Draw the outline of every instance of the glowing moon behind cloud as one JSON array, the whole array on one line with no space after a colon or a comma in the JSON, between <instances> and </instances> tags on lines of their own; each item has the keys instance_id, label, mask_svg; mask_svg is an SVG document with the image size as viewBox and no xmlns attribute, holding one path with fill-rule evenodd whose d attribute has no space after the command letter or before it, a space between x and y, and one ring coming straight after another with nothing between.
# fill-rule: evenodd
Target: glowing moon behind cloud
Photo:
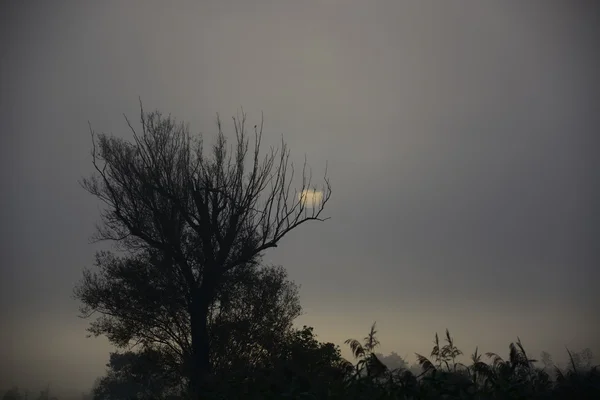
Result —
<instances>
[{"instance_id":1,"label":"glowing moon behind cloud","mask_svg":"<svg viewBox=\"0 0 600 400\"><path fill-rule=\"evenodd\" d=\"M309 208L313 208L319 206L323 198L323 193L324 192L312 189L304 190L300 193L298 195L299 200L305 207Z\"/></svg>"}]
</instances>

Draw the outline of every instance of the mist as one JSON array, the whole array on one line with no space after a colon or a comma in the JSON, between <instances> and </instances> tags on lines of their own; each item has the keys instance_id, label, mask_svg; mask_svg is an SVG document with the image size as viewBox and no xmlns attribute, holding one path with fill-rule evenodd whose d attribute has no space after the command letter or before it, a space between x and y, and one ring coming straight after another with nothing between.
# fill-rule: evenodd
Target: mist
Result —
<instances>
[{"instance_id":1,"label":"mist","mask_svg":"<svg viewBox=\"0 0 600 400\"><path fill-rule=\"evenodd\" d=\"M382 354L397 353L415 363L414 353L429 354L433 337L449 328L466 355L478 348L507 355L509 343L520 338L535 358L544 350L566 363L566 349L589 349L600 355L598 248L598 166L595 155L600 124L600 59L597 55L600 14L593 3L546 1L466 2L322 0L298 1L210 1L196 2L4 2L0 14L1 150L2 158L2 250L0 355L5 364L0 375L0 388L30 387L34 393L49 384L59 398L89 391L97 377L104 375L112 345L104 338L86 338L89 320L80 319L72 291L98 250L110 248L110 243L89 244L103 205L77 183L92 173L90 128L130 140L131 134L123 115L138 123L140 98L147 110L158 109L184 122L210 142L216 135L215 117L218 112L228 135L234 135L231 119L243 107L251 127L264 116L264 146L275 145L285 138L295 165L303 165L305 154L315 177L327 170L333 191L326 222L299 228L263 256L266 262L283 266L298 285L304 313L294 324L313 326L319 340L339 344L345 358L353 358L344 341L352 337L362 338L376 320Z\"/></svg>"}]
</instances>

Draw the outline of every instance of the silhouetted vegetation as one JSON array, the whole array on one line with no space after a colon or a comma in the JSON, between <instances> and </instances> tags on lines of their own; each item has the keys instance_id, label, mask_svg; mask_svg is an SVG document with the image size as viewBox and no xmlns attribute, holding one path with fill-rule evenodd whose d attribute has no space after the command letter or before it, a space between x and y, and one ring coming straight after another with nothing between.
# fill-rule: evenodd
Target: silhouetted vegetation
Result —
<instances>
[{"instance_id":1,"label":"silhouetted vegetation","mask_svg":"<svg viewBox=\"0 0 600 400\"><path fill-rule=\"evenodd\" d=\"M520 340L509 345L509 357L505 360L494 353L485 353L485 357L475 349L468 366L454 361L461 352L454 344L450 333L446 331L445 344L441 345L437 333L429 358L418 354L419 372L410 369L402 358L396 355L390 359L404 366L396 368L386 365L374 351L379 344L374 326L362 342L351 338L347 342L355 358L354 364L342 358L338 347L330 343L321 343L316 338L311 327L290 330L268 355L257 362L239 363L234 367L214 372L212 390L201 397L210 399L439 399L598 399L600 394L600 367L590 364L593 356L588 348L578 354L568 351L570 364L565 370L546 362L541 367L533 365L538 361L529 358ZM175 374L168 370L160 352L151 350L111 354L107 375L98 380L92 392L92 398L97 400L156 399L189 400L184 376ZM2 400L19 400L27 398L17 387L3 395ZM48 400L47 389L36 398Z\"/></svg>"},{"instance_id":2,"label":"silhouetted vegetation","mask_svg":"<svg viewBox=\"0 0 600 400\"><path fill-rule=\"evenodd\" d=\"M92 130L94 176L83 181L83 187L106 204L96 238L115 242L126 254L118 258L106 252L97 256L97 265L106 273L103 279L87 273L76 295L84 304L83 312L89 315L97 311L101 316L92 326L92 333L106 335L112 343L122 346L136 339L142 347L159 347L173 359L181 359L181 371L187 378L189 390L196 397L210 389L215 362L211 362L211 348L215 334L209 330L209 323L216 306L219 319L227 314L226 307L235 307L236 291L230 283L258 263L264 251L276 246L285 235L307 221L318 220L331 193L327 177L318 201L308 202L309 197L315 199L316 188L311 187L311 174L307 175L305 162L300 190L292 192L294 170L289 161L289 152L283 140L280 149L271 148L264 157L260 155L263 125L254 127L254 144L251 150L246 129L246 116L233 118L236 140L230 151L219 118L217 139L209 154L205 154L201 137L192 138L186 126L157 112L145 113L141 108L141 133L127 121L134 137L134 143L103 134L95 135ZM260 320L251 320L249 325L258 324ZM130 292L137 296L129 299ZM125 288L127 295L119 293Z\"/></svg>"},{"instance_id":3,"label":"silhouetted vegetation","mask_svg":"<svg viewBox=\"0 0 600 400\"><path fill-rule=\"evenodd\" d=\"M29 391L25 390L24 391L15 386L7 391L1 396L2 400L58 400L56 396L51 395L49 384L45 389L40 391L38 396L30 396Z\"/></svg>"},{"instance_id":4,"label":"silhouetted vegetation","mask_svg":"<svg viewBox=\"0 0 600 400\"><path fill-rule=\"evenodd\" d=\"M208 157L203 154L202 140L194 141L185 126L157 112L141 113L142 133L138 134L130 123L135 143L93 133L93 161L97 174L82 185L106 204L96 239L115 241L117 252L98 252L94 269L86 270L74 292L84 317L98 316L89 325L90 334L106 336L119 350L111 354L106 375L98 379L89 397L96 400L245 399L600 399L600 374L589 350L576 354L569 351L570 365L566 370L555 367L549 354L542 353L543 368L526 351L519 338L508 346L509 354L507 360L494 353L480 353L476 347L468 366L458 361L462 353L447 329L442 342L436 333L430 355L416 354L418 367L411 367L396 352L387 357L375 352L380 345L374 323L364 340L349 339L345 342L354 357L354 363L344 359L338 346L318 341L311 327L293 328L293 322L301 313L297 287L282 267L263 265L261 255L289 232L308 220L323 220L320 215L331 193L327 177L319 199L307 203L310 179L304 168L300 190L291 194L292 176L288 176L288 152L284 142L279 150L272 149L262 161L259 152L263 127L255 127L255 145L247 165L249 143L245 129L245 115L233 121L236 135L235 150L228 150L219 119L217 141ZM28 397L16 387L3 394L2 400L20 400ZM49 389L40 393L39 400L49 400Z\"/></svg>"},{"instance_id":5,"label":"silhouetted vegetation","mask_svg":"<svg viewBox=\"0 0 600 400\"><path fill-rule=\"evenodd\" d=\"M221 399L429 399L596 399L600 393L600 374L597 367L590 364L592 353L586 349L580 354L569 353L571 364L566 371L547 364L542 367L533 366L537 361L529 358L520 340L509 345L509 358L505 360L495 353L485 353L485 362L477 349L471 356L471 365L465 365L455 360L462 352L455 345L450 333L446 331L445 344L441 344L437 333L430 356L416 355L421 370L416 374L403 362L401 367L391 368L374 352L379 344L374 325L363 341L352 339L346 340L356 360L354 364L342 358L338 346L317 341L311 327L291 331L270 355L258 363L240 364L235 368L215 374L212 392L203 398ZM109 373L94 390L94 399L187 399L184 389L177 395L173 388L185 386L159 379L153 381L147 377L159 368L160 357L150 358L143 354L126 353L122 358L111 356ZM139 367L143 364L147 365L144 373ZM124 369L123 361L130 364ZM110 385L112 392L106 390Z\"/></svg>"},{"instance_id":6,"label":"silhouetted vegetation","mask_svg":"<svg viewBox=\"0 0 600 400\"><path fill-rule=\"evenodd\" d=\"M347 340L357 361L354 369L346 379L345 391L339 398L362 399L372 398L387 399L587 399L597 398L600 394L600 373L597 366L591 366L592 355L588 348L582 352L586 363L581 363L581 354L577 358L569 352L571 365L566 372L546 362L543 368L533 366L538 361L530 358L520 340L509 345L509 358L505 360L495 353L485 353L488 362L483 361L477 348L470 358L471 362L469 366L456 361L463 352L456 347L450 333L446 330L445 344L441 344L438 335L435 335L434 346L429 357L416 354L421 373L416 375L405 367L390 369L374 354L374 349L379 343L376 338L375 324L372 328L363 343L353 339Z\"/></svg>"}]
</instances>

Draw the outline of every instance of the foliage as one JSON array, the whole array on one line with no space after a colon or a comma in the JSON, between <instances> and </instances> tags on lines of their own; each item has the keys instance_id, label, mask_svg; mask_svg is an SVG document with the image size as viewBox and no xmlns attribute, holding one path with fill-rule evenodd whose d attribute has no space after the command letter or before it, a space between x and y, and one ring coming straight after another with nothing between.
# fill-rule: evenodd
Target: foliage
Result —
<instances>
[{"instance_id":1,"label":"foliage","mask_svg":"<svg viewBox=\"0 0 600 400\"><path fill-rule=\"evenodd\" d=\"M3 395L2 400L21 400L23 399L23 395L19 389L20 388L16 387L16 386L10 389Z\"/></svg>"},{"instance_id":2,"label":"foliage","mask_svg":"<svg viewBox=\"0 0 600 400\"><path fill-rule=\"evenodd\" d=\"M475 400L496 399L539 399L556 400L600 398L600 368L591 364L593 356L588 348L578 354L567 350L571 364L566 369L547 368L549 355L541 353L546 362L536 366L536 361L531 359L519 339L508 346L508 355L506 359L495 353L480 353L477 348L470 357L469 366L452 360L452 355L459 353L454 340L447 331L445 344L440 344L437 334L430 357L420 357L421 372L417 375L406 368L406 362L397 368L387 368L375 351L379 343L374 323L369 333L362 341L351 339L346 341L355 356L356 364L342 359L339 347L318 341L311 327L289 330L271 349L270 353L255 362L240 362L215 374L212 393L204 395L206 399L325 399L381 400L404 399L471 399ZM175 372L166 367L165 354L156 349L142 349L138 351L111 354L107 375L98 380L93 392L94 400L148 399L188 400L184 374ZM3 396L3 400L24 399L18 389L14 388ZM48 390L42 392L40 399L48 399Z\"/></svg>"},{"instance_id":3,"label":"foliage","mask_svg":"<svg viewBox=\"0 0 600 400\"><path fill-rule=\"evenodd\" d=\"M441 344L437 333L430 358L418 355L422 370L418 376L406 369L406 363L395 369L390 369L382 363L375 350L379 344L374 323L369 333L362 341L351 339L346 341L356 360L354 365L342 359L337 348L330 344L318 344L311 329L306 327L292 335L286 353L276 353L278 360L260 369L253 369L242 385L230 385L214 398L317 399L512 399L596 399L600 394L600 376L597 366L580 367L577 360L586 357L591 360L591 352L586 349L577 357L570 352L571 366L566 372L558 370L555 380L544 367L535 367L536 360L530 358L519 338L508 346L508 359L504 359L496 353L480 353L478 349L470 356L470 365L464 365L456 360L461 353L451 335L446 331L445 344Z\"/></svg>"},{"instance_id":4,"label":"foliage","mask_svg":"<svg viewBox=\"0 0 600 400\"><path fill-rule=\"evenodd\" d=\"M325 183L312 203L308 202L307 192L316 190L304 165L300 190L291 192L295 169L289 162L289 151L283 140L280 149L273 148L261 156L262 127L254 126L254 145L250 146L245 114L234 119L235 143L229 148L219 117L216 143L206 155L201 137L191 137L188 127L157 111L146 114L141 107L141 132L127 120L134 137L133 143L111 136L92 133L92 161L96 173L82 182L83 187L106 205L95 239L111 241L126 254L120 258L100 253L97 264L112 265L123 276L127 274L136 294L144 283L150 300L133 302L114 292L117 285L90 290L98 296L86 296L85 291L76 294L84 303L89 313L98 312L103 316L92 325L92 330L106 334L113 343L123 347L135 336L145 348L158 342L186 361L183 373L187 376L194 398L209 389L214 359L211 347L215 333L210 331L211 308L234 298L223 296L231 280L243 270L257 264L265 250L275 247L286 234L308 221L323 221L321 214L331 195L330 185L325 172ZM93 277L84 275L84 284L95 285ZM136 317L127 320L125 314ZM216 300L219 289L222 297Z\"/></svg>"},{"instance_id":5,"label":"foliage","mask_svg":"<svg viewBox=\"0 0 600 400\"><path fill-rule=\"evenodd\" d=\"M111 353L107 375L99 380L93 391L94 399L103 399L124 400L133 398L142 399L165 399L174 397L183 393L182 376L171 369L165 361L169 354L164 354L159 350L145 349L140 352Z\"/></svg>"},{"instance_id":6,"label":"foliage","mask_svg":"<svg viewBox=\"0 0 600 400\"><path fill-rule=\"evenodd\" d=\"M91 323L89 330L94 335L105 335L122 349L130 349L133 343L141 346L146 362L150 361L149 356L160 356L161 368L185 377L187 364L191 356L189 318L183 297L178 291L173 291L171 286L160 272L160 267L152 264L156 262L150 255L120 258L107 252L98 254L96 272L85 271L82 283L76 290L76 296L84 303L81 310L86 316L97 310L102 315ZM211 361L215 373L221 374L262 362L274 351L274 346L286 340L294 319L301 314L297 285L287 279L287 272L281 267L252 265L245 268L231 270L227 279L219 287L209 308L208 327L211 339ZM110 368L115 372L119 371L117 361L111 358ZM110 378L110 382L116 386L115 379ZM134 353L128 352L130 358Z\"/></svg>"},{"instance_id":7,"label":"foliage","mask_svg":"<svg viewBox=\"0 0 600 400\"><path fill-rule=\"evenodd\" d=\"M300 313L297 289L281 267L260 266L262 253L275 246L289 232L309 220L325 220L320 215L331 194L326 176L322 201L307 205L307 190L315 190L304 168L301 190L291 194L292 177L288 176L289 153L285 144L259 157L263 125L254 129L255 145L251 150L245 127L245 115L234 120L236 141L230 151L219 119L217 141L206 157L201 140L193 141L187 127L157 112L147 113L141 112L141 135L128 123L134 135L134 144L112 137L92 133L94 146L92 153L97 175L83 181L83 187L106 204L96 239L114 241L123 253L98 252L95 272L87 270L74 295L81 301L83 316L100 315L88 328L93 335L106 335L111 342L126 351L111 354L106 377L100 378L93 391L94 400L147 399L423 399L600 399L600 374L588 349L579 354L567 350L571 363L566 370L555 367L549 354L542 354L543 368L537 367L519 338L508 346L508 358L489 352L482 355L476 347L468 366L458 361L462 353L447 329L443 344L436 332L430 357L416 354L419 371L414 371L395 353L387 358L376 352L379 343L374 323L364 340L347 339L356 364L343 359L338 346L317 341L312 328L292 329L292 322ZM17 389L4 395L5 400L22 399ZM39 398L49 399L47 390Z\"/></svg>"}]
</instances>

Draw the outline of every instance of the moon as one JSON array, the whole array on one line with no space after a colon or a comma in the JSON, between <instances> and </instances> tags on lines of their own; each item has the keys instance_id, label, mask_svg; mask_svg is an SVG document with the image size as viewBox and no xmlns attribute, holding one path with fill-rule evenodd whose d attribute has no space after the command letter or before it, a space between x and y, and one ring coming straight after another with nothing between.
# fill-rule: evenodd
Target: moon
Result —
<instances>
[{"instance_id":1,"label":"moon","mask_svg":"<svg viewBox=\"0 0 600 400\"><path fill-rule=\"evenodd\" d=\"M304 190L298 194L298 198L302 205L308 208L314 208L321 204L323 197L323 192L313 189Z\"/></svg>"}]
</instances>

